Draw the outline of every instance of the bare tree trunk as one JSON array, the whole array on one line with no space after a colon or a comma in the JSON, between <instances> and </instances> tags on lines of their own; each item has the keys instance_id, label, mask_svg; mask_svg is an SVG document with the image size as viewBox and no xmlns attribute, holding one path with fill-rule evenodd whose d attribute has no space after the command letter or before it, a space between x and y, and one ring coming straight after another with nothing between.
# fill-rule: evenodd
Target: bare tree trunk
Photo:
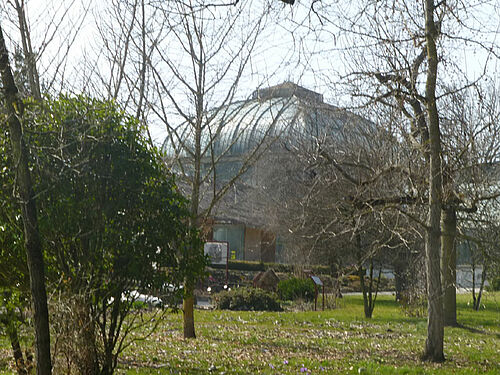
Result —
<instances>
[{"instance_id":1,"label":"bare tree trunk","mask_svg":"<svg viewBox=\"0 0 500 375\"><path fill-rule=\"evenodd\" d=\"M373 285L373 262L371 266L372 268L371 272L370 289L370 317L372 317L373 311L375 307L376 300L377 298L380 285L381 276L382 272L382 266L380 266L379 271L376 282L376 286L374 290Z\"/></svg>"},{"instance_id":2,"label":"bare tree trunk","mask_svg":"<svg viewBox=\"0 0 500 375\"><path fill-rule=\"evenodd\" d=\"M444 292L444 324L447 326L457 326L456 303L456 249L455 244L457 220L456 215L456 209L452 206L448 206L442 212L442 236L441 240L442 252L441 264L442 280Z\"/></svg>"},{"instance_id":3,"label":"bare tree trunk","mask_svg":"<svg viewBox=\"0 0 500 375\"><path fill-rule=\"evenodd\" d=\"M85 294L80 294L76 291L74 291L74 296L69 296L72 300L70 301L72 310L71 319L70 323L76 324L79 329L76 336L76 348L77 352L73 354L76 361L78 373L82 375L97 375L99 372L99 367L97 349L97 343L95 331L95 323L93 319L90 306L92 302L88 301L89 297Z\"/></svg>"},{"instance_id":4,"label":"bare tree trunk","mask_svg":"<svg viewBox=\"0 0 500 375\"><path fill-rule=\"evenodd\" d=\"M28 374L19 340L18 334L18 330L15 316L14 312L12 308L6 307L6 312L4 316L1 321L4 325L12 348L13 355L15 362L18 375L26 375Z\"/></svg>"},{"instance_id":5,"label":"bare tree trunk","mask_svg":"<svg viewBox=\"0 0 500 375\"><path fill-rule=\"evenodd\" d=\"M203 99L201 94L198 94L196 99L197 101L197 118L195 124L195 131L194 166L194 174L192 182L191 205L190 209L191 219L191 226L198 226L199 201L200 197L201 173L201 146L202 124L203 109L202 102ZM186 280L184 287L183 312L183 330L184 338L196 338L194 322L194 284L193 280ZM199 251L199 249L194 248L190 251Z\"/></svg>"},{"instance_id":6,"label":"bare tree trunk","mask_svg":"<svg viewBox=\"0 0 500 375\"><path fill-rule=\"evenodd\" d=\"M483 269L482 271L480 285L477 298L476 299L475 292L474 290L473 294L474 298L473 299L473 307L475 311L478 311L480 307L481 297L482 299L482 293L484 288L484 284L487 276L486 273L486 267L484 263L483 265Z\"/></svg>"},{"instance_id":7,"label":"bare tree trunk","mask_svg":"<svg viewBox=\"0 0 500 375\"><path fill-rule=\"evenodd\" d=\"M15 0L15 7L18 17L20 33L21 33L21 39L25 63L28 71L28 77L31 96L37 100L41 100L41 92L40 88L39 77L36 66L36 57L32 47L31 40L25 13L24 0Z\"/></svg>"},{"instance_id":8,"label":"bare tree trunk","mask_svg":"<svg viewBox=\"0 0 500 375\"><path fill-rule=\"evenodd\" d=\"M196 338L195 330L194 325L194 294L184 296L183 305L183 330L184 338Z\"/></svg>"},{"instance_id":9,"label":"bare tree trunk","mask_svg":"<svg viewBox=\"0 0 500 375\"><path fill-rule=\"evenodd\" d=\"M363 297L364 313L366 318L371 318L370 307L365 282L365 269L363 269L362 248L361 235L357 231L355 235L358 255L358 276L360 280L360 286Z\"/></svg>"},{"instance_id":10,"label":"bare tree trunk","mask_svg":"<svg viewBox=\"0 0 500 375\"><path fill-rule=\"evenodd\" d=\"M184 338L196 338L194 322L194 281L186 278L184 287L183 310L183 332ZM196 183L196 176L200 174L195 172L195 182L193 182L193 188L191 206L191 212L192 216L191 223L192 226L196 225L197 217L199 193L199 183ZM192 247L191 251L198 251L200 250ZM194 169L199 169L199 162L198 167Z\"/></svg>"},{"instance_id":11,"label":"bare tree trunk","mask_svg":"<svg viewBox=\"0 0 500 375\"><path fill-rule=\"evenodd\" d=\"M476 303L475 283L475 268L476 270L475 263L475 259L473 254L472 253L471 260L472 278L472 289L473 305L473 309L475 309Z\"/></svg>"},{"instance_id":12,"label":"bare tree trunk","mask_svg":"<svg viewBox=\"0 0 500 375\"><path fill-rule=\"evenodd\" d=\"M369 284L367 288L364 281L363 267L359 267L359 273L361 288L363 294L364 306L364 312L366 318L372 318L375 305L378 293L380 282L382 269L380 267L377 279L375 289L374 286L374 266L373 257L370 258L369 279Z\"/></svg>"},{"instance_id":13,"label":"bare tree trunk","mask_svg":"<svg viewBox=\"0 0 500 375\"><path fill-rule=\"evenodd\" d=\"M396 301L401 301L403 294L407 287L407 278L406 274L407 270L407 262L401 259L399 254L398 257L394 263L393 267L394 267L395 292L395 297Z\"/></svg>"},{"instance_id":14,"label":"bare tree trunk","mask_svg":"<svg viewBox=\"0 0 500 375\"><path fill-rule=\"evenodd\" d=\"M143 112L143 103L145 95L145 86L146 76L147 62L146 39L146 34L145 7L144 0L141 0L141 34L142 44L141 42L142 65L140 73L140 77L139 98L137 106L136 114L136 118L141 121L143 120L141 115Z\"/></svg>"},{"instance_id":15,"label":"bare tree trunk","mask_svg":"<svg viewBox=\"0 0 500 375\"><path fill-rule=\"evenodd\" d=\"M25 245L30 276L30 282L34 313L36 345L37 374L42 375L51 374L50 336L49 329L49 322L45 284L44 264L41 241L39 235L35 200L28 163L28 153L23 140L20 118L23 114L23 104L19 97L19 93L15 84L9 63L7 50L1 27L0 28L0 69L5 97L5 104L13 152L13 159L15 163L17 187L21 202L21 213L24 225Z\"/></svg>"},{"instance_id":16,"label":"bare tree trunk","mask_svg":"<svg viewBox=\"0 0 500 375\"><path fill-rule=\"evenodd\" d=\"M368 299L368 306L369 310L367 315L365 311L365 316L369 318L372 318L373 309L374 307L373 302L373 269L374 271L373 262L373 257L371 257L370 261L369 278Z\"/></svg>"},{"instance_id":17,"label":"bare tree trunk","mask_svg":"<svg viewBox=\"0 0 500 375\"><path fill-rule=\"evenodd\" d=\"M358 265L358 274L360 281L360 286L362 293L363 297L364 309L364 313L366 318L371 318L370 309L366 287L364 278L365 276L365 271L362 266L363 265Z\"/></svg>"},{"instance_id":18,"label":"bare tree trunk","mask_svg":"<svg viewBox=\"0 0 500 375\"><path fill-rule=\"evenodd\" d=\"M428 66L426 84L426 110L428 119L430 160L429 177L429 207L428 226L426 236L427 291L428 295L428 333L423 358L436 362L444 361L443 345L444 337L443 300L441 286L440 257L440 229L442 193L441 148L440 129L438 111L436 101L436 86L438 67L438 59L436 43L439 34L434 19L435 4L433 0L425 0L425 7L427 55L427 62Z\"/></svg>"},{"instance_id":19,"label":"bare tree trunk","mask_svg":"<svg viewBox=\"0 0 500 375\"><path fill-rule=\"evenodd\" d=\"M26 368L24 359L21 347L19 342L17 326L16 328L13 324L7 328L7 331L13 352L14 359L16 364L16 368L18 375L27 375L28 373Z\"/></svg>"}]
</instances>

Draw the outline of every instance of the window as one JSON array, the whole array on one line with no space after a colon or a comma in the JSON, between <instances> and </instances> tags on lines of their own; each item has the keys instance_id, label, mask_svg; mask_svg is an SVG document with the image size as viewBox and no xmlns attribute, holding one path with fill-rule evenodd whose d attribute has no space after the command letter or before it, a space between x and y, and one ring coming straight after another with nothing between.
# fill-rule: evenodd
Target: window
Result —
<instances>
[{"instance_id":1,"label":"window","mask_svg":"<svg viewBox=\"0 0 500 375\"><path fill-rule=\"evenodd\" d=\"M214 241L225 241L229 242L230 254L230 259L244 260L244 226L240 225L215 225L213 231L213 237Z\"/></svg>"}]
</instances>

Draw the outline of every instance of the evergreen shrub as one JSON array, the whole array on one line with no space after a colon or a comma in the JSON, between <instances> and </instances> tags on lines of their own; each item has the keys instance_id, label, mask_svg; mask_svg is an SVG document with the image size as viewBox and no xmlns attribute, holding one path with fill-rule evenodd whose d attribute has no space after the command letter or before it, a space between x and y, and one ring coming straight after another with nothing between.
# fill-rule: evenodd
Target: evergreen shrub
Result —
<instances>
[{"instance_id":1,"label":"evergreen shrub","mask_svg":"<svg viewBox=\"0 0 500 375\"><path fill-rule=\"evenodd\" d=\"M311 301L314 300L315 291L314 282L310 279L303 279L292 277L292 278L285 280L280 281L278 284L278 293L279 297L283 300L290 300L303 299L307 301Z\"/></svg>"},{"instance_id":2,"label":"evergreen shrub","mask_svg":"<svg viewBox=\"0 0 500 375\"><path fill-rule=\"evenodd\" d=\"M282 311L277 295L274 293L267 292L261 289L257 288L240 287L229 291L223 291L213 296L215 304L218 309L226 310L249 311Z\"/></svg>"}]
</instances>

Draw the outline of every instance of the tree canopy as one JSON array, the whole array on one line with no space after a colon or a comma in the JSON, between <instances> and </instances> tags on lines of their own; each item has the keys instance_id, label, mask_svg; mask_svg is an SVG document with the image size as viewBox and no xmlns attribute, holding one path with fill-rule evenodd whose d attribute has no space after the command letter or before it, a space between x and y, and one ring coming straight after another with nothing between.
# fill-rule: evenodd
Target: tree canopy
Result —
<instances>
[{"instance_id":1,"label":"tree canopy","mask_svg":"<svg viewBox=\"0 0 500 375\"><path fill-rule=\"evenodd\" d=\"M84 320L96 329L97 337L103 344L103 353L99 354L99 347L94 338L93 349L96 353L86 370L112 374L119 353L127 344L125 337L133 323L123 329L123 323L133 304L130 291L153 294L167 293L171 298L182 293L181 285L187 274L196 280L204 271L205 259L202 254L198 257L186 256L191 248L201 246L196 232L189 227L187 202L177 189L174 178L162 165L156 151L142 135L142 130L137 120L127 115L112 101L103 101L83 96L62 96L55 98L46 97L43 102L27 101L25 120L31 125L24 135L30 147L30 163L37 195L39 223L48 270L48 277L63 294L81 299L85 312Z\"/></svg>"}]
</instances>

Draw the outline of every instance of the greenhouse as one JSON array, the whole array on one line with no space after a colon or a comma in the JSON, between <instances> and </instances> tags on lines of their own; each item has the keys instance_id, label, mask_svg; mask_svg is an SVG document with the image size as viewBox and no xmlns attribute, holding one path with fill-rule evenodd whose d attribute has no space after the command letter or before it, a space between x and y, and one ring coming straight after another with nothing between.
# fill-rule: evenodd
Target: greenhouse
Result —
<instances>
[{"instance_id":1,"label":"greenhouse","mask_svg":"<svg viewBox=\"0 0 500 375\"><path fill-rule=\"evenodd\" d=\"M248 100L240 101L208 111L203 118L204 125L201 137L201 172L203 183L200 205L202 209L211 208L209 223L208 237L216 241L229 241L232 259L272 262L283 262L286 257L281 234L276 230L276 219L269 214L270 205L279 204L279 199L263 199L269 176L292 172L288 160L293 150L313 148L323 137L332 137L341 144L344 136L356 137L357 129L365 129L374 125L362 117L324 102L322 95L290 82L278 85L256 90ZM194 120L180 125L168 136L163 145L165 159L172 170L184 177L184 189L189 192L193 172L194 136L195 129ZM216 204L210 207L217 192L225 188L225 194ZM278 188L280 194L287 194L284 189ZM347 127L351 128L349 132L343 131Z\"/></svg>"}]
</instances>

